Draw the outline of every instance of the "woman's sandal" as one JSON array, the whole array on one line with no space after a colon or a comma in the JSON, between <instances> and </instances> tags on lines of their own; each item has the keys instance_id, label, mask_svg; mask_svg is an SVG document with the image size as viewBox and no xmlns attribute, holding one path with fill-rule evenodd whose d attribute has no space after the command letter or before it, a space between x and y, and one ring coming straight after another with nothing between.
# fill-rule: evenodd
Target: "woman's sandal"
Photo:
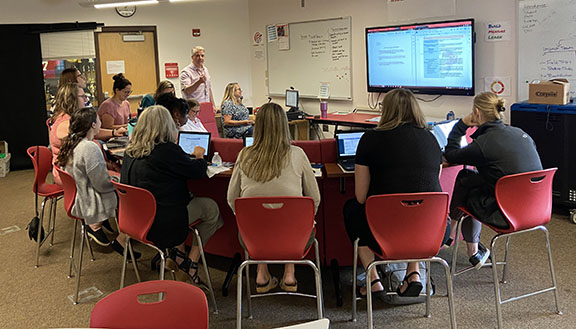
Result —
<instances>
[{"instance_id":1,"label":"woman's sandal","mask_svg":"<svg viewBox=\"0 0 576 329\"><path fill-rule=\"evenodd\" d=\"M201 279L198 274L198 263L193 261L184 253L176 248L172 248L169 253L169 256L166 261L166 267L174 272L177 280L185 282L189 280L191 281L191 283L202 288L207 288L207 286ZM177 256L183 259L179 265L176 260ZM195 270L194 274L190 274L190 269Z\"/></svg>"},{"instance_id":2,"label":"woman's sandal","mask_svg":"<svg viewBox=\"0 0 576 329\"><path fill-rule=\"evenodd\" d=\"M288 292L297 292L298 284L297 280L293 281L295 282L291 284L287 284L283 278L280 282L280 287L283 291Z\"/></svg>"},{"instance_id":3,"label":"woman's sandal","mask_svg":"<svg viewBox=\"0 0 576 329\"><path fill-rule=\"evenodd\" d=\"M275 288L278 284L278 280L277 278L272 276L269 279L265 284L260 284L256 283L256 292L260 294L267 293L271 290Z\"/></svg>"},{"instance_id":4,"label":"woman's sandal","mask_svg":"<svg viewBox=\"0 0 576 329\"><path fill-rule=\"evenodd\" d=\"M381 300L384 300L386 295L386 292L383 290L379 290L381 291L371 291L372 296L377 298ZM365 298L367 295L361 293L361 287L357 287L357 293L356 295L361 298ZM381 279L379 278L374 280L372 280L370 285L371 287L378 283L381 283ZM367 289L366 294L368 290L368 288L365 288Z\"/></svg>"},{"instance_id":5,"label":"woman's sandal","mask_svg":"<svg viewBox=\"0 0 576 329\"><path fill-rule=\"evenodd\" d=\"M410 274L406 275L402 283L402 285L397 288L397 295L403 297L418 297L423 287L422 283L418 281L408 282L408 279L414 275L418 275L420 278L420 273L415 271L416 272L411 272ZM406 282L407 286L403 293L402 291L401 293L401 287L405 285Z\"/></svg>"}]
</instances>

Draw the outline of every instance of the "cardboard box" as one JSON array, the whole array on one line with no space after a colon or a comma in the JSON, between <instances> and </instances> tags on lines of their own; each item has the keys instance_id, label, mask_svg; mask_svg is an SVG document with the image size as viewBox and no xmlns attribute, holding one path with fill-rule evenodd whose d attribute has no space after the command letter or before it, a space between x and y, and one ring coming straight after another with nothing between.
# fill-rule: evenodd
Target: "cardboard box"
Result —
<instances>
[{"instance_id":1,"label":"cardboard box","mask_svg":"<svg viewBox=\"0 0 576 329\"><path fill-rule=\"evenodd\" d=\"M570 83L565 79L554 79L550 80L534 80L529 85L529 103L540 104L544 104L563 105L570 102Z\"/></svg>"},{"instance_id":2,"label":"cardboard box","mask_svg":"<svg viewBox=\"0 0 576 329\"><path fill-rule=\"evenodd\" d=\"M5 157L0 159L0 177L4 177L9 173L10 169L10 160L11 156L10 153L7 153Z\"/></svg>"},{"instance_id":3,"label":"cardboard box","mask_svg":"<svg viewBox=\"0 0 576 329\"><path fill-rule=\"evenodd\" d=\"M0 141L0 153L4 153L7 154L9 153L8 148L8 143L5 141Z\"/></svg>"}]
</instances>

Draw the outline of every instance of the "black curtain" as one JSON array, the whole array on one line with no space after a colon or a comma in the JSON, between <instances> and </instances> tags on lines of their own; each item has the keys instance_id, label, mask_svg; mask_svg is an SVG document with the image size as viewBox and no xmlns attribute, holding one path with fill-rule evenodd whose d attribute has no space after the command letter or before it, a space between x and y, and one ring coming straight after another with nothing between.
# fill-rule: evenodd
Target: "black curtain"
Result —
<instances>
[{"instance_id":1,"label":"black curtain","mask_svg":"<svg viewBox=\"0 0 576 329\"><path fill-rule=\"evenodd\" d=\"M48 132L46 124L47 116L44 86L40 38L40 33L93 29L103 24L89 23L58 23L56 24L36 24L0 25L0 44L3 45L0 54L0 62L2 77L0 81L0 139L8 142L11 155L11 170L25 169L33 167L26 151L29 146L49 144Z\"/></svg>"}]
</instances>

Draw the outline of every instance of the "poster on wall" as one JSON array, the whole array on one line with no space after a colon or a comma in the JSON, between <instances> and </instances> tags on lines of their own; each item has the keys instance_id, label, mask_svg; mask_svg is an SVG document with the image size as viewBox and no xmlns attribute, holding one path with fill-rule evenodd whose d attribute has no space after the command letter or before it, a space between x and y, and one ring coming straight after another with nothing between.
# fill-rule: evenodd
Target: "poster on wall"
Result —
<instances>
[{"instance_id":1,"label":"poster on wall","mask_svg":"<svg viewBox=\"0 0 576 329\"><path fill-rule=\"evenodd\" d=\"M510 77L485 77L484 80L485 86L484 90L492 92L501 97L506 97L511 95L510 84Z\"/></svg>"},{"instance_id":2,"label":"poster on wall","mask_svg":"<svg viewBox=\"0 0 576 329\"><path fill-rule=\"evenodd\" d=\"M417 19L421 19L433 17L442 17L455 15L456 0L434 0L432 5L423 5L421 0L387 0L387 5L388 21L408 21Z\"/></svg>"},{"instance_id":3,"label":"poster on wall","mask_svg":"<svg viewBox=\"0 0 576 329\"><path fill-rule=\"evenodd\" d=\"M510 39L511 27L510 29L511 23L508 21L504 21L502 22L494 22L486 24L486 28L485 41L490 42L505 41L509 41Z\"/></svg>"},{"instance_id":4,"label":"poster on wall","mask_svg":"<svg viewBox=\"0 0 576 329\"><path fill-rule=\"evenodd\" d=\"M252 47L252 51L254 60L259 61L263 61L265 57L264 55L265 53L264 47L263 36L261 32L257 31L253 34L252 42L253 40Z\"/></svg>"},{"instance_id":5,"label":"poster on wall","mask_svg":"<svg viewBox=\"0 0 576 329\"><path fill-rule=\"evenodd\" d=\"M276 26L278 41L278 49L281 50L288 50L290 49L289 36L289 28L288 24L277 24Z\"/></svg>"}]
</instances>

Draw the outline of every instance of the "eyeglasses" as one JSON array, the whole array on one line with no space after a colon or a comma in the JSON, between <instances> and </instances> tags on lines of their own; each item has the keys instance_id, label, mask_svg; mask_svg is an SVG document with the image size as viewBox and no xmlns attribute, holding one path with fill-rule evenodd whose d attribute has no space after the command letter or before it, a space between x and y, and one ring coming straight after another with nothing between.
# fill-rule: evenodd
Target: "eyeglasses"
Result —
<instances>
[{"instance_id":1,"label":"eyeglasses","mask_svg":"<svg viewBox=\"0 0 576 329\"><path fill-rule=\"evenodd\" d=\"M191 110L190 113L193 113L195 115L199 113L201 111L199 110Z\"/></svg>"},{"instance_id":2,"label":"eyeglasses","mask_svg":"<svg viewBox=\"0 0 576 329\"><path fill-rule=\"evenodd\" d=\"M132 92L132 90L128 90L126 91L124 90L120 91L127 95L130 95Z\"/></svg>"}]
</instances>

